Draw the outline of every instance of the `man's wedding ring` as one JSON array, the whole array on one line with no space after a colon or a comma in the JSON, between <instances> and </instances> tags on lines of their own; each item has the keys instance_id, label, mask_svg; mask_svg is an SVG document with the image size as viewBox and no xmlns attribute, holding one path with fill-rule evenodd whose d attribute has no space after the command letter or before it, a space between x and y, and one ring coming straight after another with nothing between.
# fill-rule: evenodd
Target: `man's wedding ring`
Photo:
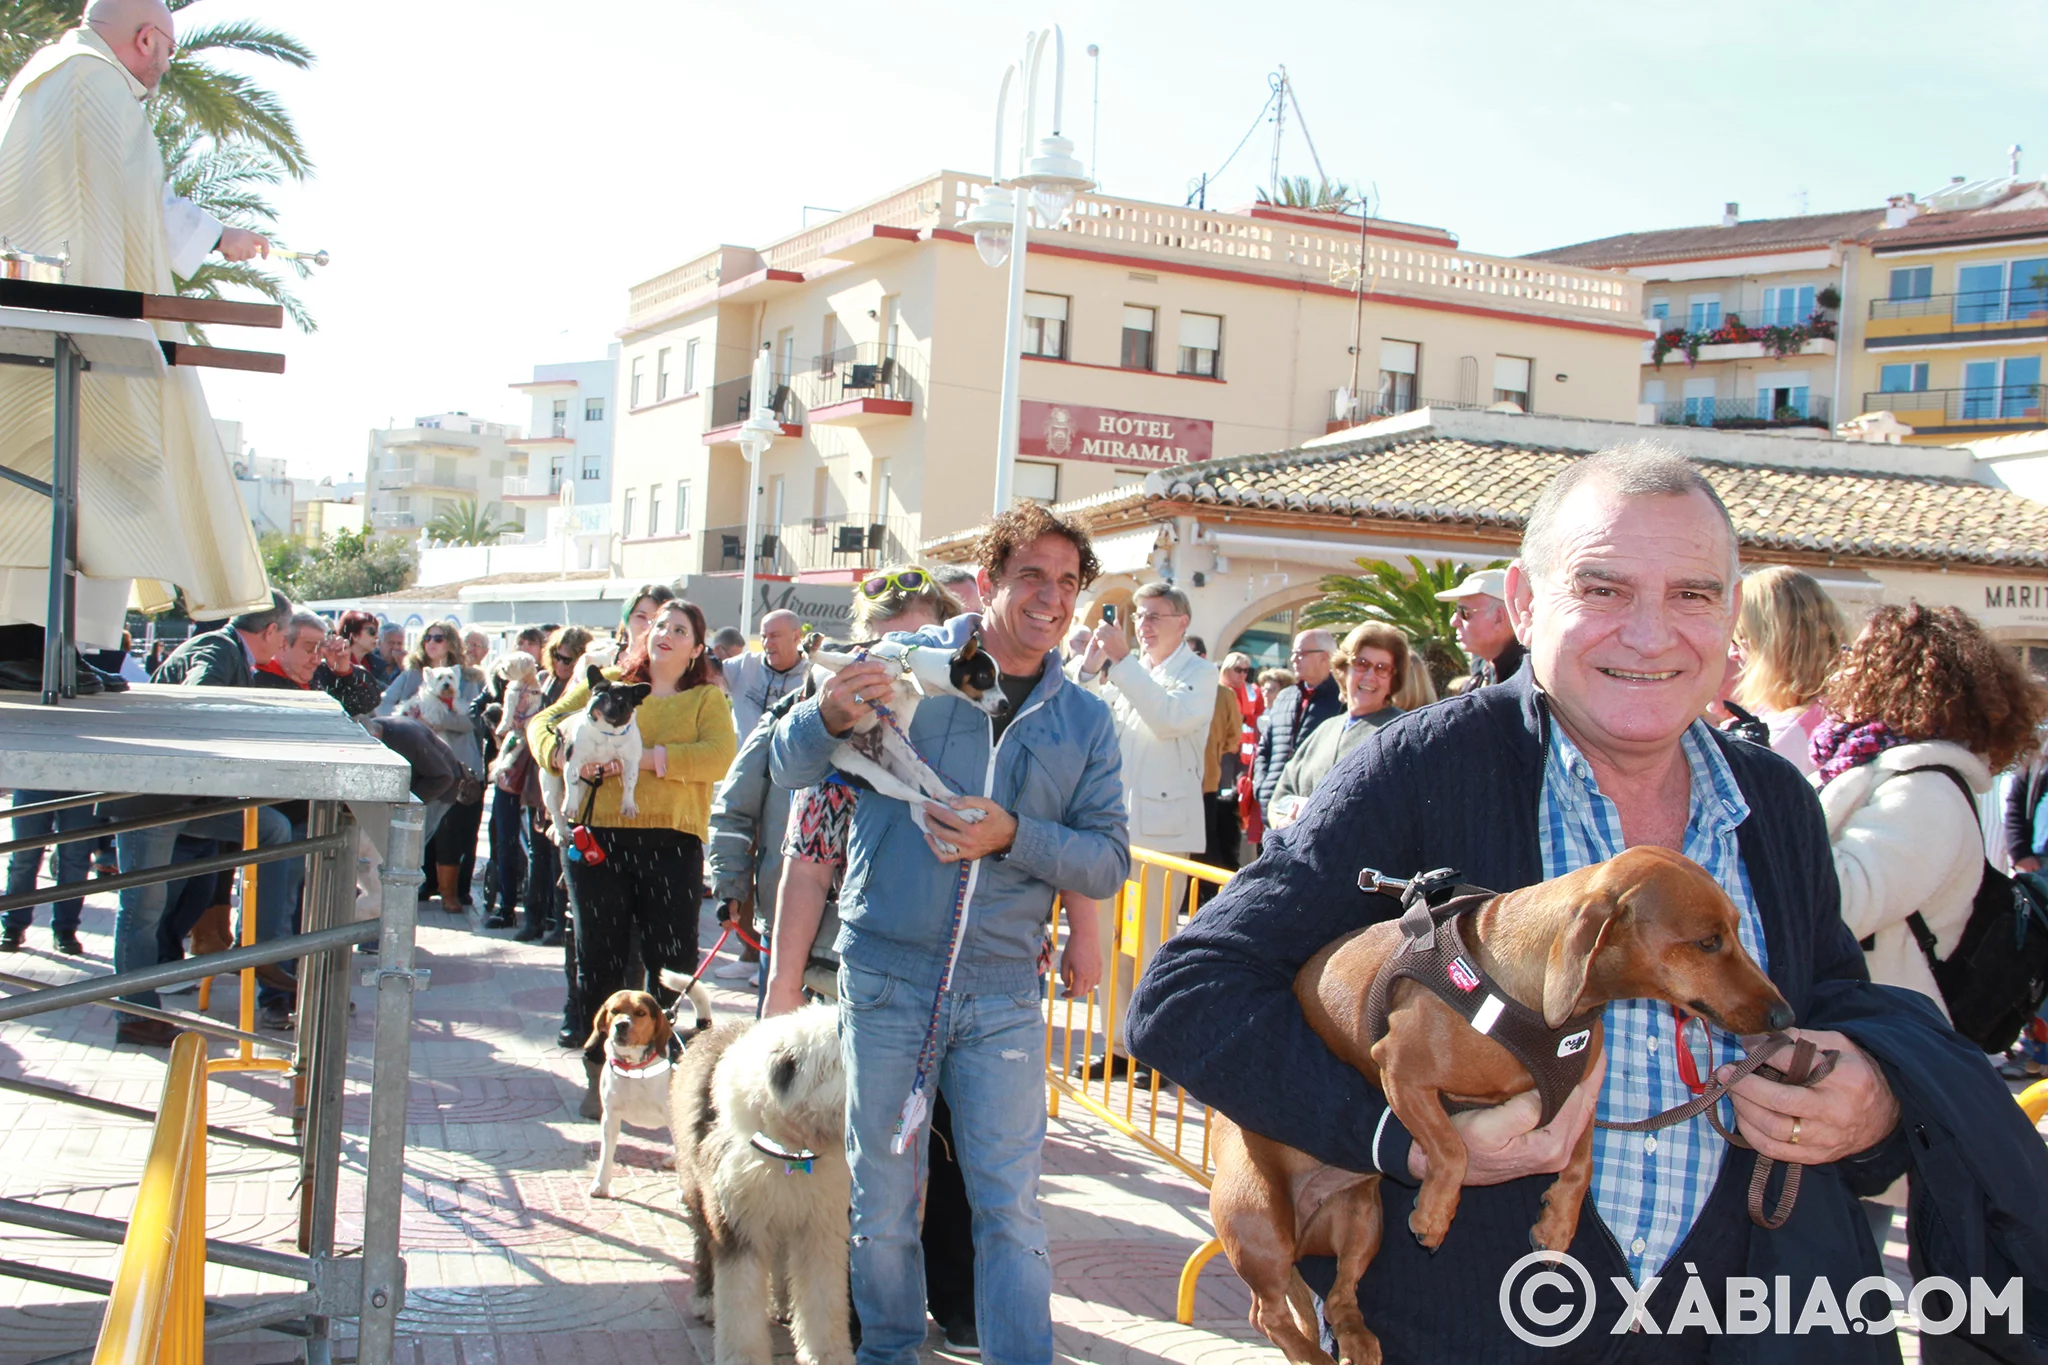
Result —
<instances>
[{"instance_id":1,"label":"man's wedding ring","mask_svg":"<svg viewBox=\"0 0 2048 1365\"><path fill-rule=\"evenodd\" d=\"M1790 1137L1789 1141L1791 1145L1798 1145L1800 1140L1800 1131L1801 1121L1799 1117L1795 1116L1793 1120Z\"/></svg>"}]
</instances>

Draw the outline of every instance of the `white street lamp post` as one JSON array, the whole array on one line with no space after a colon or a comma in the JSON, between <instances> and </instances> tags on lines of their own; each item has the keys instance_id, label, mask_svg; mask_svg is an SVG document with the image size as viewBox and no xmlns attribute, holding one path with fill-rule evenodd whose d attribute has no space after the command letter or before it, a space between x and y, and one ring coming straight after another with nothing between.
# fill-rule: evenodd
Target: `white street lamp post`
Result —
<instances>
[{"instance_id":1,"label":"white street lamp post","mask_svg":"<svg viewBox=\"0 0 2048 1365\"><path fill-rule=\"evenodd\" d=\"M754 568L759 546L759 497L758 476L760 460L781 433L779 420L771 409L772 384L769 343L763 342L754 364L749 415L741 427L738 440L747 463L747 520L743 550L744 556L741 633L751 638L754 613Z\"/></svg>"},{"instance_id":2,"label":"white street lamp post","mask_svg":"<svg viewBox=\"0 0 2048 1365\"><path fill-rule=\"evenodd\" d=\"M999 515L1010 505L1013 469L1020 442L1021 346L1028 232L1033 211L1043 227L1056 228L1065 218L1077 194L1095 188L1074 154L1073 142L1061 135L1064 73L1064 35L1056 25L1028 37L1023 58L1005 73L999 92L992 183L959 226L971 232L982 259L993 268L1009 263L1004 360L995 475L994 510ZM1016 152L1019 174L1005 186L1002 179L1003 124L1013 83L1021 84L1021 134ZM1035 140L1038 78L1048 38L1055 47L1052 129L1047 137Z\"/></svg>"}]
</instances>

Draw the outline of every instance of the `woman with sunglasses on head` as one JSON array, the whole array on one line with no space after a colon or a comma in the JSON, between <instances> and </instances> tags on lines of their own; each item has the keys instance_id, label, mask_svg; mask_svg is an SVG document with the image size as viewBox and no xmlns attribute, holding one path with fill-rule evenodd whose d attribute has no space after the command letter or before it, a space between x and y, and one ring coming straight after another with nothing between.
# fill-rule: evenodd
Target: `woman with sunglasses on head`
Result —
<instances>
[{"instance_id":1,"label":"woman with sunglasses on head","mask_svg":"<svg viewBox=\"0 0 2048 1365\"><path fill-rule=\"evenodd\" d=\"M659 982L663 967L686 974L694 969L698 914L703 892L703 842L707 834L713 786L725 775L738 746L724 692L711 683L704 616L694 603L671 597L655 610L643 641L604 677L651 688L633 714L642 746L633 817L622 815L618 762L586 765L582 777L598 785L586 821L580 812L563 812L588 830L593 846L565 864L566 880L575 927L578 997L589 1003L626 987L627 957L637 928L645 983L632 983L671 1005L677 996ZM528 724L528 740L536 761L560 770L565 755L557 727L563 719L588 704L592 688L584 677ZM597 1086L604 1054L587 1048L584 1117L601 1117Z\"/></svg>"},{"instance_id":2,"label":"woman with sunglasses on head","mask_svg":"<svg viewBox=\"0 0 2048 1365\"><path fill-rule=\"evenodd\" d=\"M425 901L438 892L443 912L459 915L470 898L470 880L482 814L482 745L468 712L484 687L483 674L464 662L461 625L451 617L427 625L418 647L407 655L402 669L385 690L374 713L381 717L393 715L401 705L418 695L425 668L455 667L461 670L455 702L435 730L471 775L477 778L475 802L448 805L427 838L420 900Z\"/></svg>"}]
</instances>

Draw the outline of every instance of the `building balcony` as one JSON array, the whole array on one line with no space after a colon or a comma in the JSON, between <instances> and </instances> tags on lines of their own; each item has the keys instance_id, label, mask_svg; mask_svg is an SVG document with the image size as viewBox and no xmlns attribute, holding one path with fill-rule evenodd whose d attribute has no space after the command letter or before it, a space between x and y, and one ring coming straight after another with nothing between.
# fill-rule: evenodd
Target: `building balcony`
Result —
<instances>
[{"instance_id":1,"label":"building balcony","mask_svg":"<svg viewBox=\"0 0 2048 1365\"><path fill-rule=\"evenodd\" d=\"M1780 356L1773 352L1760 340L1712 341L1702 344L1697 351L1697 363L1790 359L1796 356L1831 356L1837 353L1837 340L1831 336L1817 336L1806 339L1798 349ZM1641 364L1654 366L1656 339L1643 342ZM1667 366L1675 360L1683 364L1685 358L1682 347L1673 346L1665 353L1664 362ZM1744 327L1745 333L1761 329Z\"/></svg>"},{"instance_id":2,"label":"building balcony","mask_svg":"<svg viewBox=\"0 0 2048 1365\"><path fill-rule=\"evenodd\" d=\"M1888 411L1919 434L2030 430L2044 426L2042 386L2038 384L1935 390L1865 392L1862 412Z\"/></svg>"},{"instance_id":3,"label":"building balcony","mask_svg":"<svg viewBox=\"0 0 2048 1365\"><path fill-rule=\"evenodd\" d=\"M1873 299L1870 304L1870 318L1865 331L1866 351L1922 346L2008 343L2015 340L2048 337L2048 290L2025 288L1935 295L1906 299Z\"/></svg>"},{"instance_id":4,"label":"building balcony","mask_svg":"<svg viewBox=\"0 0 2048 1365\"><path fill-rule=\"evenodd\" d=\"M918 518L901 516L873 520L841 514L758 527L754 572L793 577L802 573L837 569L855 571L915 561L919 544ZM745 525L706 527L700 571L709 573L745 571Z\"/></svg>"},{"instance_id":5,"label":"building balcony","mask_svg":"<svg viewBox=\"0 0 2048 1365\"><path fill-rule=\"evenodd\" d=\"M751 414L753 377L749 374L712 386L708 425L703 437L704 445L737 444L739 427ZM803 413L787 375L771 376L770 407L780 421L782 435L793 438L803 435Z\"/></svg>"},{"instance_id":6,"label":"building balcony","mask_svg":"<svg viewBox=\"0 0 2048 1365\"><path fill-rule=\"evenodd\" d=\"M1815 396L1798 406L1781 404L1774 407L1767 407L1768 400L1706 397L1684 399L1646 405L1655 408L1655 420L1658 425L1702 427L1729 430L1753 430L1810 427L1826 430L1830 427L1831 402L1826 396Z\"/></svg>"},{"instance_id":7,"label":"building balcony","mask_svg":"<svg viewBox=\"0 0 2048 1365\"><path fill-rule=\"evenodd\" d=\"M811 371L795 377L793 385L807 421L818 424L861 427L908 419L924 399L927 370L923 352L910 347L862 343L817 358Z\"/></svg>"},{"instance_id":8,"label":"building balcony","mask_svg":"<svg viewBox=\"0 0 2048 1365\"><path fill-rule=\"evenodd\" d=\"M1326 420L1326 434L1332 433L1389 417L1402 415L1427 408L1475 411L1498 405L1480 403L1475 399L1405 398L1398 395L1369 393L1353 396L1346 389L1329 390L1326 409L1331 415ZM1527 411L1517 402L1517 409Z\"/></svg>"},{"instance_id":9,"label":"building balcony","mask_svg":"<svg viewBox=\"0 0 2048 1365\"><path fill-rule=\"evenodd\" d=\"M398 473L380 476L377 483L377 491L386 493L418 491L423 493L448 492L467 493L473 496L479 491L479 481L475 475L453 475L446 478L438 478L431 475Z\"/></svg>"},{"instance_id":10,"label":"building balcony","mask_svg":"<svg viewBox=\"0 0 2048 1365\"><path fill-rule=\"evenodd\" d=\"M560 474L549 477L512 477L504 479L502 498L508 502L529 502L552 501L558 499L566 481Z\"/></svg>"}]
</instances>

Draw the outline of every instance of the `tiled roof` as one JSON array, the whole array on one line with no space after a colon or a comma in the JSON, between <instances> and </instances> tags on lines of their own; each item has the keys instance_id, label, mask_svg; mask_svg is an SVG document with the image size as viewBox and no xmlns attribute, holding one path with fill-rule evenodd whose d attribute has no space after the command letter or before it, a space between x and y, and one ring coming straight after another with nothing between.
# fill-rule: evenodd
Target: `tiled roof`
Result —
<instances>
[{"instance_id":1,"label":"tiled roof","mask_svg":"<svg viewBox=\"0 0 2048 1365\"><path fill-rule=\"evenodd\" d=\"M1880 227L1886 210L1878 208L1836 213L1741 221L1732 226L1708 225L1622 234L1559 248L1530 253L1530 258L1582 266L1626 266L1641 263L1808 249L1862 236Z\"/></svg>"},{"instance_id":2,"label":"tiled roof","mask_svg":"<svg viewBox=\"0 0 2048 1365\"><path fill-rule=\"evenodd\" d=\"M1974 241L1994 241L2012 238L2036 238L2048 236L2048 208L2023 208L2010 210L1985 210L1924 214L1901 227L1872 234L1869 243L1875 252L1884 253L1939 244Z\"/></svg>"},{"instance_id":3,"label":"tiled roof","mask_svg":"<svg viewBox=\"0 0 2048 1365\"><path fill-rule=\"evenodd\" d=\"M1166 499L1211 505L1519 532L1541 488L1580 451L1424 434L1197 463L1160 472ZM1924 562L2048 567L2048 507L1998 487L1958 479L1700 461L1727 505L1744 548Z\"/></svg>"}]
</instances>

